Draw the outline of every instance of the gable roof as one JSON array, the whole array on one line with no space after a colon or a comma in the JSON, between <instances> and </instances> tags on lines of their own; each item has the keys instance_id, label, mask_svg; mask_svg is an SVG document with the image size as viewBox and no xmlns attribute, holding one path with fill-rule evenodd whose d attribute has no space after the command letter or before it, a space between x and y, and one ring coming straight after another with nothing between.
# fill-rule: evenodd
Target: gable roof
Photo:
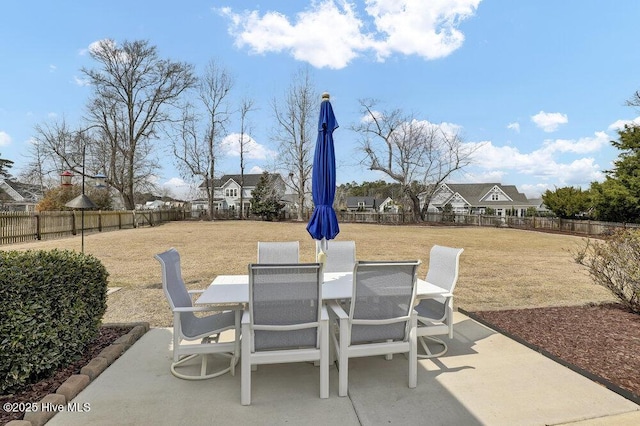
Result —
<instances>
[{"instance_id":1,"label":"gable roof","mask_svg":"<svg viewBox=\"0 0 640 426\"><path fill-rule=\"evenodd\" d=\"M473 206L484 205L488 205L497 206L502 205L506 206L519 205L530 205L531 203L524 194L519 192L515 185L503 185L499 183L478 183L476 184L443 184L436 192L436 194L441 191L449 191L452 195L440 203L433 202L434 205L443 205L450 201L456 194L463 199L468 204ZM501 192L508 200L503 200L493 201L488 197L495 191Z\"/></svg>"},{"instance_id":2,"label":"gable roof","mask_svg":"<svg viewBox=\"0 0 640 426\"><path fill-rule=\"evenodd\" d=\"M225 185L229 180L232 180L239 184L241 180L241 174L234 174L232 175L224 175L218 180L214 181L215 187L221 187ZM255 187L258 183L262 174L244 174L244 186Z\"/></svg>"},{"instance_id":3,"label":"gable roof","mask_svg":"<svg viewBox=\"0 0 640 426\"><path fill-rule=\"evenodd\" d=\"M214 188L219 188L223 187L226 183L232 180L239 185L241 180L241 174L225 174L219 178L214 180ZM263 173L259 173L257 174L244 174L244 187L256 187ZM274 179L282 179L279 173L270 173L271 176L274 176ZM199 186L202 188L206 188L206 180Z\"/></svg>"},{"instance_id":4,"label":"gable roof","mask_svg":"<svg viewBox=\"0 0 640 426\"><path fill-rule=\"evenodd\" d=\"M4 192L12 199L17 202L22 202L37 203L44 193L38 185L26 184L6 179L0 179L0 191Z\"/></svg>"}]
</instances>

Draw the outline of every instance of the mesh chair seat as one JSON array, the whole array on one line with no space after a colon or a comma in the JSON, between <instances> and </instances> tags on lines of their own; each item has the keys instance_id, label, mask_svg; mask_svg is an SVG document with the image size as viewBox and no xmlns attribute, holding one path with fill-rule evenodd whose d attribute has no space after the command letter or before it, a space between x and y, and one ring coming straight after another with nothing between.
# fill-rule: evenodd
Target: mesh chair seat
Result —
<instances>
[{"instance_id":1,"label":"mesh chair seat","mask_svg":"<svg viewBox=\"0 0 640 426\"><path fill-rule=\"evenodd\" d=\"M228 311L202 317L197 317L193 314L189 315L182 315L182 320L181 329L184 336L190 339L195 339L210 335L212 330L224 330L233 328L235 325L235 313L231 311Z\"/></svg>"},{"instance_id":2,"label":"mesh chair seat","mask_svg":"<svg viewBox=\"0 0 640 426\"><path fill-rule=\"evenodd\" d=\"M419 317L434 320L440 320L444 318L446 314L446 306L445 302L440 300L434 299L423 299L413 308L418 314Z\"/></svg>"}]
</instances>

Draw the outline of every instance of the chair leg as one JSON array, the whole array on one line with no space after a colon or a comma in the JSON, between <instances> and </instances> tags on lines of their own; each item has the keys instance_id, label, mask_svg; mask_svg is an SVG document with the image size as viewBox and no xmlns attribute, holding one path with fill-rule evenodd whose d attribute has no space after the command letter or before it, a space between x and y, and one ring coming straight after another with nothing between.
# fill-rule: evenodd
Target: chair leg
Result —
<instances>
[{"instance_id":1,"label":"chair leg","mask_svg":"<svg viewBox=\"0 0 640 426\"><path fill-rule=\"evenodd\" d=\"M416 329L412 328L410 332L410 336L409 365L409 388L415 388L417 385L417 348Z\"/></svg>"},{"instance_id":2,"label":"chair leg","mask_svg":"<svg viewBox=\"0 0 640 426\"><path fill-rule=\"evenodd\" d=\"M391 353L387 354L386 353L385 358L388 362L389 361L393 359L393 354ZM386 341L388 342L392 342L392 340L390 339L388 340Z\"/></svg>"},{"instance_id":3,"label":"chair leg","mask_svg":"<svg viewBox=\"0 0 640 426\"><path fill-rule=\"evenodd\" d=\"M340 345L339 360L339 396L343 397L347 396L348 390L348 354L347 325L346 320L341 320L340 335L340 340L339 347Z\"/></svg>"},{"instance_id":4,"label":"chair leg","mask_svg":"<svg viewBox=\"0 0 640 426\"><path fill-rule=\"evenodd\" d=\"M328 324L325 322L321 328L321 344L320 367L320 398L324 399L329 397L329 347Z\"/></svg>"},{"instance_id":5,"label":"chair leg","mask_svg":"<svg viewBox=\"0 0 640 426\"><path fill-rule=\"evenodd\" d=\"M232 376L235 376L235 367L240 359L241 353L240 343L241 339L241 318L242 312L239 308L235 312L235 320L234 351L233 356L231 360L231 367L230 371Z\"/></svg>"},{"instance_id":6,"label":"chair leg","mask_svg":"<svg viewBox=\"0 0 640 426\"><path fill-rule=\"evenodd\" d=\"M343 356L341 353L339 364L339 391L338 393L341 398L347 396L348 390L348 358L345 353Z\"/></svg>"},{"instance_id":7,"label":"chair leg","mask_svg":"<svg viewBox=\"0 0 640 426\"><path fill-rule=\"evenodd\" d=\"M242 338L242 352L243 356L241 356L241 405L251 405L251 369L250 340L247 334L243 340ZM249 332L247 327L244 331Z\"/></svg>"},{"instance_id":8,"label":"chair leg","mask_svg":"<svg viewBox=\"0 0 640 426\"><path fill-rule=\"evenodd\" d=\"M206 354L202 354L201 371L200 376L206 376L207 369L208 355Z\"/></svg>"}]
</instances>

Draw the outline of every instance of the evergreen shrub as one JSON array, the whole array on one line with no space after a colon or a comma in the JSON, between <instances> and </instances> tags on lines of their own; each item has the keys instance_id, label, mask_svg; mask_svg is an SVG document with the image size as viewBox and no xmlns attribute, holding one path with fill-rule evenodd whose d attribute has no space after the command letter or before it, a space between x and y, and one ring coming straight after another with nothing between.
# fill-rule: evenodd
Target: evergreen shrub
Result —
<instances>
[{"instance_id":1,"label":"evergreen shrub","mask_svg":"<svg viewBox=\"0 0 640 426\"><path fill-rule=\"evenodd\" d=\"M0 394L5 394L47 377L59 368L67 365L80 358L89 343L98 335L102 317L106 309L107 271L97 258L71 251L0 251Z\"/></svg>"}]
</instances>

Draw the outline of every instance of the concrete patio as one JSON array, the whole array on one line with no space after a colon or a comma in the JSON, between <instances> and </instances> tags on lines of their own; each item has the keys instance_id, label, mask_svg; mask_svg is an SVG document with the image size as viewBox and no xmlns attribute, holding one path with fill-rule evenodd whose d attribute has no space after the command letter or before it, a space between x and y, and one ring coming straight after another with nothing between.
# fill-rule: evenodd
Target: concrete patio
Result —
<instances>
[{"instance_id":1,"label":"concrete patio","mask_svg":"<svg viewBox=\"0 0 640 426\"><path fill-rule=\"evenodd\" d=\"M252 373L252 406L240 406L240 365L235 376L227 374L217 378L198 382L177 379L170 374L172 329L151 329L72 401L78 403L87 403L91 410L83 412L61 412L49 421L47 425L147 425L302 424L379 425L386 424L463 425L635 425L640 424L640 406L528 348L456 312L454 337L445 356L431 360L419 360L417 389L407 388L408 369L406 357L396 355L390 362L378 357L352 359L349 368L349 396L342 398L337 396L338 376L335 365L330 369L330 398L319 399L319 370L310 363L266 365Z\"/></svg>"}]
</instances>

